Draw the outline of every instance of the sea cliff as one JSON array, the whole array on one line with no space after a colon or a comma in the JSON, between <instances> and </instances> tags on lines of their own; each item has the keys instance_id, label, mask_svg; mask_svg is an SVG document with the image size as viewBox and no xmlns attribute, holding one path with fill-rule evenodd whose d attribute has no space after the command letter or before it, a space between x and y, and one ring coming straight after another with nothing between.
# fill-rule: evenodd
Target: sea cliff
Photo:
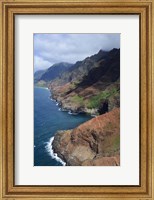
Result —
<instances>
[{"instance_id":1,"label":"sea cliff","mask_svg":"<svg viewBox=\"0 0 154 200\"><path fill-rule=\"evenodd\" d=\"M120 49L115 49L115 48L109 51L105 51L101 50L97 53L73 64L60 63L51 67L40 77L41 72L36 74L36 79L40 78L37 84L42 84L46 83L51 92L51 98L55 100L61 111L68 111L70 114L87 113L95 117L72 130L60 130L56 133L52 144L54 153L57 153L60 158L65 161L67 165L71 166L94 165L107 166L109 165L113 166L120 165Z\"/></svg>"},{"instance_id":2,"label":"sea cliff","mask_svg":"<svg viewBox=\"0 0 154 200\"><path fill-rule=\"evenodd\" d=\"M58 131L55 135L54 140L52 144L54 152L56 152L59 157L66 162L66 165L71 166L89 166L87 165L94 166L115 166L120 165L120 112L119 108L117 108L105 114L96 117L82 124L76 128L72 130L66 130Z\"/></svg>"},{"instance_id":3,"label":"sea cliff","mask_svg":"<svg viewBox=\"0 0 154 200\"><path fill-rule=\"evenodd\" d=\"M69 70L63 73L55 79L50 82L49 87L52 92L52 98L56 100L63 109L76 113L82 113L80 112L89 113L95 115L99 115L108 112L117 107L120 107L120 49L114 49L108 52L105 52L101 50L96 54L83 60L83 61L78 62L69 68Z\"/></svg>"}]
</instances>

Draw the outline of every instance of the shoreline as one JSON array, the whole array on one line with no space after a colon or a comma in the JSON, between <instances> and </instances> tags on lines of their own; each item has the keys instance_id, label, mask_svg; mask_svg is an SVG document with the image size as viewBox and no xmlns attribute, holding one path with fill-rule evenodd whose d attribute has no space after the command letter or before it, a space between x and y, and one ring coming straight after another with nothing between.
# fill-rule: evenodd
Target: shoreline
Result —
<instances>
[{"instance_id":1,"label":"shoreline","mask_svg":"<svg viewBox=\"0 0 154 200\"><path fill-rule=\"evenodd\" d=\"M47 153L51 158L52 159L56 160L59 163L63 166L65 166L68 164L65 161L60 158L56 152L54 152L53 145L52 146L54 139L54 138L56 134L56 133L55 131L54 135L49 138L47 142L45 142L45 146L44 147ZM62 112L67 112L68 115L72 115L74 116L81 115L85 115L86 118L86 115L92 116L88 113L71 113L71 111L69 110L64 109L61 107L61 103L57 101L58 100L52 98L52 92L49 88L45 87L35 86L35 88L46 89L44 90L49 90L50 93L48 98L52 101L53 101L54 106L57 107L58 110ZM34 147L35 149L35 146Z\"/></svg>"},{"instance_id":2,"label":"shoreline","mask_svg":"<svg viewBox=\"0 0 154 200\"><path fill-rule=\"evenodd\" d=\"M56 107L57 105L59 109L57 110L64 112L68 112L68 114L76 116L75 115L81 114L90 115L92 117L96 117L100 115L98 113L97 115L97 111L95 115L95 113L87 112L85 110L77 112L73 111L73 109L69 109L65 108L62 107L62 103L58 101L56 100L58 99L53 98L52 95L51 89L47 88L49 87L37 86L37 85L33 87L39 88L46 89L50 91L50 97L48 98L52 99L50 100L56 102Z\"/></svg>"},{"instance_id":3,"label":"shoreline","mask_svg":"<svg viewBox=\"0 0 154 200\"><path fill-rule=\"evenodd\" d=\"M58 110L62 112L66 112L70 115L71 115L75 116L80 114L83 115L87 115L92 117L93 118L99 116L99 115L92 114L89 112L82 111L78 112L74 112L73 110L65 108L63 108L61 102L58 102L57 99L52 98L52 93L50 89L47 87L35 86L33 87L44 89L49 90L50 94L49 98L50 98L51 101L55 102L57 107L58 107Z\"/></svg>"},{"instance_id":4,"label":"shoreline","mask_svg":"<svg viewBox=\"0 0 154 200\"><path fill-rule=\"evenodd\" d=\"M57 153L54 152L52 144L54 140L54 136L53 135L47 143L45 147L46 151L48 152L52 159L53 159L62 164L62 166L66 166L66 162L65 162L59 157L58 157Z\"/></svg>"},{"instance_id":5,"label":"shoreline","mask_svg":"<svg viewBox=\"0 0 154 200\"><path fill-rule=\"evenodd\" d=\"M93 130L92 122L99 127L99 123L104 123L102 121L104 117L109 120L110 121L109 117L105 117L107 115L112 115L109 113L107 114L101 117L101 115L96 119L93 118L93 121L90 119L83 123L87 123L84 125L81 124L74 129L77 129L73 132L72 132L70 137L68 130L61 130L63 131L63 135L58 135L57 136L56 131L53 136L48 139L45 146L46 151L51 158L55 160L63 166L74 166L87 165L91 165L91 163L93 163L99 166L103 166L105 161L105 163L110 162L110 165L118 165L118 163L116 160L116 155L112 155L112 154L108 156L102 154L101 158L100 159L100 154L97 155L97 150L98 146L101 147L97 144L101 142L101 137L100 132L96 133L95 132L95 137L93 137L93 133L92 128ZM58 110L63 111L59 108L61 108L61 104L62 103L58 102L54 99L55 101L54 106L58 106ZM49 98L52 100L52 91L48 88L43 87L39 87L37 88L41 88L49 90L51 95ZM80 135L81 129L83 133L83 137L81 142L80 143L81 138L79 137ZM65 163L61 158L61 154L64 155ZM87 161L82 161L84 156L85 158L87 155ZM66 141L68 141L68 145L67 143L68 148L66 148ZM72 144L72 138L76 145ZM84 113L86 116L86 114L91 115L88 113ZM82 148L82 155L80 152ZM100 137L100 140L96 139ZM89 142L91 145L89 148ZM64 151L64 154L60 153ZM92 144L91 141L92 141L94 142ZM95 153L97 157L94 155ZM100 152L101 154L101 149ZM108 160L103 160L106 159ZM58 165L60 164L55 164Z\"/></svg>"},{"instance_id":6,"label":"shoreline","mask_svg":"<svg viewBox=\"0 0 154 200\"><path fill-rule=\"evenodd\" d=\"M58 110L62 112L66 112L70 115L76 116L80 114L81 115L87 115L92 117L93 118L98 116L100 115L90 114L92 113L82 111L78 112L74 112L73 110L64 108L61 106L61 102L59 102L55 99L52 99L52 97L50 97L51 101L55 102L57 107L58 107Z\"/></svg>"},{"instance_id":7,"label":"shoreline","mask_svg":"<svg viewBox=\"0 0 154 200\"><path fill-rule=\"evenodd\" d=\"M62 107L62 103L58 101L56 101L58 100L52 97L52 93L50 89L47 90L49 90L51 95L50 96L51 101L57 102L56 103L57 108L58 106L58 110L64 112L68 112L69 115L73 115L73 116L81 114L88 115L92 117L93 118L99 116L99 113L98 115L93 113L87 112L83 110L83 111L76 112L69 108L70 109L64 108Z\"/></svg>"},{"instance_id":8,"label":"shoreline","mask_svg":"<svg viewBox=\"0 0 154 200\"><path fill-rule=\"evenodd\" d=\"M50 88L46 87L41 86L43 87L39 86L35 86L34 84L34 88L40 88L50 90L48 89Z\"/></svg>"},{"instance_id":9,"label":"shoreline","mask_svg":"<svg viewBox=\"0 0 154 200\"><path fill-rule=\"evenodd\" d=\"M100 115L97 119L93 118L93 119L87 121L73 129L69 130L60 130L56 132L50 145L53 152L57 152L54 154L65 160L67 166L120 166L120 143L119 120L120 110L121 109L117 108L103 115ZM94 130L94 125L95 127L95 133ZM101 123L101 128L100 126ZM81 136L82 133L82 138Z\"/></svg>"}]
</instances>

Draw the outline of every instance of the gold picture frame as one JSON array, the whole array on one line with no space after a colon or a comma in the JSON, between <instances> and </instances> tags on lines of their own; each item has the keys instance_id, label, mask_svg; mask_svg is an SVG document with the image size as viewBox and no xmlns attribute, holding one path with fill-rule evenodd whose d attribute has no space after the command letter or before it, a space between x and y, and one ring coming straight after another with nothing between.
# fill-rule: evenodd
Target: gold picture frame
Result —
<instances>
[{"instance_id":1,"label":"gold picture frame","mask_svg":"<svg viewBox=\"0 0 154 200\"><path fill-rule=\"evenodd\" d=\"M154 78L154 36L154 22L152 18L154 19L154 1L150 0L69 0L1 0L0 5L0 22L1 26L0 31L0 84L0 164L0 199L17 200L27 199L31 200L52 199L62 200L67 199L74 199L78 200L83 199L111 199L123 199L150 200L154 199L154 108L153 104ZM14 24L15 18L14 16L20 14L137 14L140 18L140 184L137 186L93 186L22 186L16 186L14 183L14 143L14 121L15 117L14 102L15 93L14 88L14 57L15 53L14 44Z\"/></svg>"}]
</instances>

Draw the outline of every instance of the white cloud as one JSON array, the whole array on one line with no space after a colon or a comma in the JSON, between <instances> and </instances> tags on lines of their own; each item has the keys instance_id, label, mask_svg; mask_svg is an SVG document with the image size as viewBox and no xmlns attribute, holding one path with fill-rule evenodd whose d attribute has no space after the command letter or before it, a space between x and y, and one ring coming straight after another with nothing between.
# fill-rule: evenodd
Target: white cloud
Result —
<instances>
[{"instance_id":1,"label":"white cloud","mask_svg":"<svg viewBox=\"0 0 154 200\"><path fill-rule=\"evenodd\" d=\"M45 60L41 57L37 56L34 56L34 68L35 72L37 70L45 69L51 66L53 63L49 62L50 61Z\"/></svg>"},{"instance_id":2,"label":"white cloud","mask_svg":"<svg viewBox=\"0 0 154 200\"><path fill-rule=\"evenodd\" d=\"M120 46L120 34L35 34L34 37L34 56L36 57L35 66L34 64L35 70L36 70L44 68L48 68L51 64L51 63L66 62L74 63L79 60L82 60L88 56L90 56L96 53L101 49L106 50L110 50L113 48L119 48Z\"/></svg>"}]
</instances>

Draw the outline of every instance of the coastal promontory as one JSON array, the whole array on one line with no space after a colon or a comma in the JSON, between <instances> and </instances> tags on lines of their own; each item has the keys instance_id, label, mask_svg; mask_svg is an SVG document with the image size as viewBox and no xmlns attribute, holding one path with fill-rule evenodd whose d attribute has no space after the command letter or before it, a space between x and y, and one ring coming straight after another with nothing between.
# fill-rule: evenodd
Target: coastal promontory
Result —
<instances>
[{"instance_id":1,"label":"coastal promontory","mask_svg":"<svg viewBox=\"0 0 154 200\"><path fill-rule=\"evenodd\" d=\"M120 166L120 49L113 48L112 50L108 51L99 50L97 53L73 64L64 63L60 63L51 67L47 70L43 74L39 73L39 81L35 84L47 86L51 92L51 98L56 101L56 102L59 107L60 111L65 111L72 115L76 115L80 114L87 115L91 115L93 118L71 130L61 130L61 128L56 132L52 144L53 151L65 162L67 166Z\"/></svg>"},{"instance_id":2,"label":"coastal promontory","mask_svg":"<svg viewBox=\"0 0 154 200\"><path fill-rule=\"evenodd\" d=\"M66 130L58 131L55 135L53 143L52 142L53 149L58 155L61 159L65 161L68 166L96 166L94 165L103 166L115 166L120 165L120 153L119 155L120 147L120 112L119 108L117 108L103 115L98 116L82 124L76 128L72 130Z\"/></svg>"}]
</instances>

